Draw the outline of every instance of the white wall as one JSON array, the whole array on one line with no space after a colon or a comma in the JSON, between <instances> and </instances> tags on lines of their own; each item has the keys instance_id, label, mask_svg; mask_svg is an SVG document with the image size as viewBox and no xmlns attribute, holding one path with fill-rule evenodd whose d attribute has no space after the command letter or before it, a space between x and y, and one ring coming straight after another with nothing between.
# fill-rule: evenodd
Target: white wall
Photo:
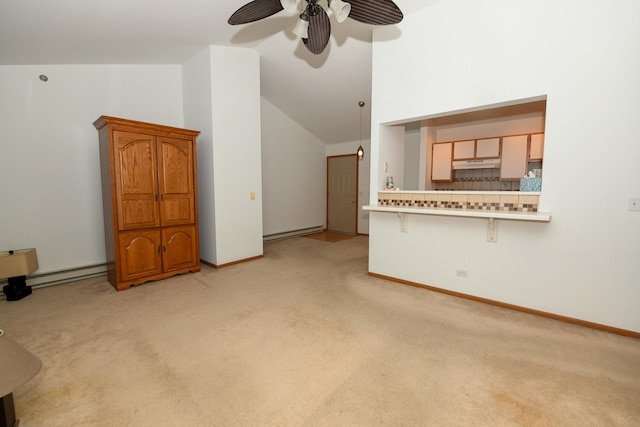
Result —
<instances>
[{"instance_id":1,"label":"white wall","mask_svg":"<svg viewBox=\"0 0 640 427\"><path fill-rule=\"evenodd\" d=\"M369 234L369 212L362 209L362 207L369 204L370 190L369 180L370 170L370 140L363 140L362 142L358 141L348 142L337 144L328 144L326 147L326 156L336 156L348 154L355 154L361 143L364 151L364 157L358 161L358 215L357 234Z\"/></svg>"},{"instance_id":2,"label":"white wall","mask_svg":"<svg viewBox=\"0 0 640 427\"><path fill-rule=\"evenodd\" d=\"M427 160L420 157L421 142L420 138L421 134L419 127L418 129L406 130L405 135L404 160L404 173L402 190L417 190L421 189L420 182L420 162ZM422 190L424 185L423 183Z\"/></svg>"},{"instance_id":3,"label":"white wall","mask_svg":"<svg viewBox=\"0 0 640 427\"><path fill-rule=\"evenodd\" d=\"M384 140L378 125L533 97L547 95L544 176L540 210L553 212L552 222L542 224L499 220L498 243L487 243L485 220L411 215L408 233L400 233L398 220L393 214L373 213L370 220L370 268L372 272L637 332L640 328L637 304L640 299L640 213L626 211L627 197L640 195L640 151L635 124L640 110L640 57L634 53L640 51L640 3L632 0L619 0L605 3L593 0L576 3L545 0L536 2L497 0L443 0L409 16L399 25L401 36L396 38L391 28L383 27L374 31L372 151L377 151ZM456 268L470 271L467 279L454 276ZM371 182L380 181L381 170L371 171Z\"/></svg>"},{"instance_id":4,"label":"white wall","mask_svg":"<svg viewBox=\"0 0 640 427\"><path fill-rule=\"evenodd\" d=\"M202 50L183 65L64 65L0 66L0 250L28 247L37 247L41 273L105 263L104 238L97 133L92 124L101 114L199 130L198 142L199 206L202 259L221 264L262 254L262 235L326 224L326 149L324 144L268 102L259 98L259 57L251 50L210 47ZM369 176L368 166L360 169L360 188L363 204L368 200L368 189L362 186ZM361 218L359 232L368 233L367 218ZM37 79L40 74L49 75L46 83ZM249 192L257 193L254 202L249 199Z\"/></svg>"},{"instance_id":5,"label":"white wall","mask_svg":"<svg viewBox=\"0 0 640 427\"><path fill-rule=\"evenodd\" d=\"M262 255L262 213L261 124L259 55L251 49L209 46L185 64L185 121L203 130L203 138L199 140L198 159L199 179L204 180L198 194L202 205L199 218L203 228L201 232L201 259L218 266ZM254 193L254 200L249 196Z\"/></svg>"},{"instance_id":6,"label":"white wall","mask_svg":"<svg viewBox=\"0 0 640 427\"><path fill-rule=\"evenodd\" d=\"M181 67L176 65L32 65L26 66L0 66L0 250L35 247L38 255L40 273L104 263L105 257L102 204L97 130L91 125L101 114L175 126L183 126ZM38 79L39 74L46 74L49 79L46 83Z\"/></svg>"},{"instance_id":7,"label":"white wall","mask_svg":"<svg viewBox=\"0 0 640 427\"><path fill-rule=\"evenodd\" d=\"M214 160L216 219L217 265L263 255L261 141L260 66L259 54L251 49L223 47L211 47L212 57L212 85ZM251 200L249 195L255 192L255 199Z\"/></svg>"},{"instance_id":8,"label":"white wall","mask_svg":"<svg viewBox=\"0 0 640 427\"><path fill-rule=\"evenodd\" d=\"M185 127L201 131L197 139L198 196L200 256L202 260L211 262L217 258L215 234L216 222L213 159L213 127L211 65L211 51L206 47L183 64L183 92Z\"/></svg>"},{"instance_id":9,"label":"white wall","mask_svg":"<svg viewBox=\"0 0 640 427\"><path fill-rule=\"evenodd\" d=\"M264 98L261 102L262 108L262 121L263 221L264 235L268 235L297 230L326 224L326 160L324 143L307 131Z\"/></svg>"},{"instance_id":10,"label":"white wall","mask_svg":"<svg viewBox=\"0 0 640 427\"><path fill-rule=\"evenodd\" d=\"M378 184L372 186L372 190L370 196L373 204L377 203L377 192L385 188L386 181L387 177L393 177L394 188L404 189L404 171L405 159L404 155L405 145L405 130L403 126L384 126L379 129L379 142L376 146L372 144L372 164L378 164L378 169L374 168L372 172L378 173L375 180L372 173L370 182ZM379 154L379 158L378 163L374 163L374 153Z\"/></svg>"}]
</instances>

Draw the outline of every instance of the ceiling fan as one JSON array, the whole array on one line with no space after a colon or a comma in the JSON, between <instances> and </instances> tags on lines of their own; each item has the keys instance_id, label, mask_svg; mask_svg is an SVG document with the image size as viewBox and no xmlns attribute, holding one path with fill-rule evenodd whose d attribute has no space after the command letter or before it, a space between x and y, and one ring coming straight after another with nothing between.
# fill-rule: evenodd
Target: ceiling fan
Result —
<instances>
[{"instance_id":1,"label":"ceiling fan","mask_svg":"<svg viewBox=\"0 0 640 427\"><path fill-rule=\"evenodd\" d=\"M319 0L253 0L240 8L228 18L228 23L232 25L244 24L257 21L270 16L283 10L290 14L299 13L299 19L293 29L294 34L301 38L306 48L315 55L323 52L328 43L331 32L330 20L324 8L319 4ZM403 18L402 12L392 0L351 0L347 2L340 0L327 0L329 8L336 17L337 21L341 24L347 17L363 23L377 25L386 25L399 23ZM306 2L306 7L302 2Z\"/></svg>"}]
</instances>

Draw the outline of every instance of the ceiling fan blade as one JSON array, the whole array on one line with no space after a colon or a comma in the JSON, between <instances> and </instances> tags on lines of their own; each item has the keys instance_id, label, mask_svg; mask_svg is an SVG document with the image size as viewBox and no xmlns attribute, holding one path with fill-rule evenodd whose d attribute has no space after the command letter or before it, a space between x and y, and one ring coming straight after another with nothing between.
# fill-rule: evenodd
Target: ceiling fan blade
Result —
<instances>
[{"instance_id":1,"label":"ceiling fan blade","mask_svg":"<svg viewBox=\"0 0 640 427\"><path fill-rule=\"evenodd\" d=\"M317 14L309 17L308 38L302 40L307 49L314 54L319 54L323 52L327 45L331 34L331 26L329 18L326 12L323 8L319 7Z\"/></svg>"},{"instance_id":2,"label":"ceiling fan blade","mask_svg":"<svg viewBox=\"0 0 640 427\"><path fill-rule=\"evenodd\" d=\"M384 25L395 24L401 22L403 18L403 14L396 4L391 0L350 0L351 10L348 17L360 22L376 25Z\"/></svg>"},{"instance_id":3,"label":"ceiling fan blade","mask_svg":"<svg viewBox=\"0 0 640 427\"><path fill-rule=\"evenodd\" d=\"M281 0L255 0L246 4L233 13L228 20L228 24L235 25L249 23L268 17L284 9L280 1Z\"/></svg>"}]
</instances>

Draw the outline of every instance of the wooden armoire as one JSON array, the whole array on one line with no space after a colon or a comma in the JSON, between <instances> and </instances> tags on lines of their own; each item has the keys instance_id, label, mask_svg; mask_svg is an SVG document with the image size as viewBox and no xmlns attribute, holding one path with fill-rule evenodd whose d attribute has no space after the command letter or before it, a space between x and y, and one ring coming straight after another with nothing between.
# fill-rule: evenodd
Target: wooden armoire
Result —
<instances>
[{"instance_id":1,"label":"wooden armoire","mask_svg":"<svg viewBox=\"0 0 640 427\"><path fill-rule=\"evenodd\" d=\"M106 116L101 116L93 123L99 134L99 139L108 280L119 291L150 281L164 279L176 274L200 271L199 250L196 152L196 137L200 132Z\"/></svg>"}]
</instances>

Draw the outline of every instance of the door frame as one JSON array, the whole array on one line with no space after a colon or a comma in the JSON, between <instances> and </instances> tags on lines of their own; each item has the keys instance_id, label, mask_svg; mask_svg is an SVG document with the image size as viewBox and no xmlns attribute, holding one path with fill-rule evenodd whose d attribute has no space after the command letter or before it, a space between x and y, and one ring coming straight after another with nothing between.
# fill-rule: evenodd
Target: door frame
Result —
<instances>
[{"instance_id":1,"label":"door frame","mask_svg":"<svg viewBox=\"0 0 640 427\"><path fill-rule=\"evenodd\" d=\"M356 164L356 175L355 198L356 202L355 203L356 207L355 212L355 235L358 235L358 227L359 223L358 219L359 215L359 160L356 154L345 154L341 155L327 156L326 167L326 195L325 193L326 201L326 209L325 226L325 230L328 230L329 218L329 163L330 159L334 158L345 157L354 157Z\"/></svg>"}]
</instances>

